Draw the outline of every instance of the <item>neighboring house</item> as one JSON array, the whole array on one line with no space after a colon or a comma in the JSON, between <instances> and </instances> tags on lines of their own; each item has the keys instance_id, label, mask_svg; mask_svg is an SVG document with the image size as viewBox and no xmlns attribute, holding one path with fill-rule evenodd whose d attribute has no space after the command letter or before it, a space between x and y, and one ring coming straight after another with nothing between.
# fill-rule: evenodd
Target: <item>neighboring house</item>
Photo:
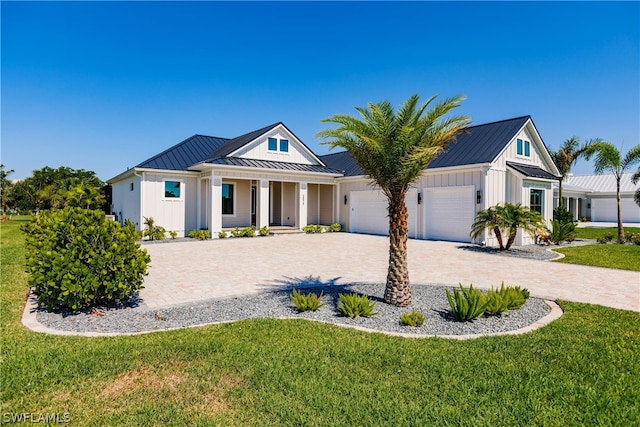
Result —
<instances>
[{"instance_id":1,"label":"neighboring house","mask_svg":"<svg viewBox=\"0 0 640 427\"><path fill-rule=\"evenodd\" d=\"M563 192L564 206L573 213L575 219L587 219L593 222L617 222L616 180L613 174L605 174L601 175L569 175L563 184ZM640 207L634 202L634 194L640 184L634 185L631 180L633 173L626 173L622 175L620 184L621 206L621 215L624 223L640 223ZM556 184L555 189L555 204L558 204L558 193Z\"/></svg>"},{"instance_id":2,"label":"neighboring house","mask_svg":"<svg viewBox=\"0 0 640 427\"><path fill-rule=\"evenodd\" d=\"M232 139L196 135L109 180L113 190L113 212L120 221L131 220L141 229L144 217L152 216L158 225L185 235L192 229L206 228L216 232L224 228L253 225L257 227L279 225L301 228L308 224L340 222L347 231L376 234L388 234L386 199L363 174L349 153L343 151L318 157L281 122ZM548 223L552 217L553 201L553 184L559 174L548 151L529 116L471 127L432 162L407 195L410 237L415 238L470 242L469 231L477 211L505 202L520 203L540 212ZM476 241L496 245L492 233L486 233ZM520 234L514 244L532 244L530 236Z\"/></svg>"}]
</instances>

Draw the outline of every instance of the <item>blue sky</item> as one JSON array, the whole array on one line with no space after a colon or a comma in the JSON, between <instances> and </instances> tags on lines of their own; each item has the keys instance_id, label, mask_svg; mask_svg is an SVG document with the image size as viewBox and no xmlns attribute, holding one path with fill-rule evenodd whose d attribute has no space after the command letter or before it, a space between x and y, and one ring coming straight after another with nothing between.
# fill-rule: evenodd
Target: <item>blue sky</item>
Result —
<instances>
[{"instance_id":1,"label":"blue sky","mask_svg":"<svg viewBox=\"0 0 640 427\"><path fill-rule=\"evenodd\" d=\"M44 166L94 170L104 181L194 134L234 137L281 120L316 153L327 154L328 147L320 145L314 134L326 127L320 120L337 113L355 114L353 107L387 99L397 105L416 92L422 97L464 95L468 98L456 112L471 116L474 125L530 114L546 144L552 151L573 134L585 139L600 137L622 146L624 151L640 142L640 7L638 2L529 2L311 3L131 2L1 2L1 111L2 163L15 171L12 178L24 178ZM581 160L574 173L592 173L591 164Z\"/></svg>"}]
</instances>

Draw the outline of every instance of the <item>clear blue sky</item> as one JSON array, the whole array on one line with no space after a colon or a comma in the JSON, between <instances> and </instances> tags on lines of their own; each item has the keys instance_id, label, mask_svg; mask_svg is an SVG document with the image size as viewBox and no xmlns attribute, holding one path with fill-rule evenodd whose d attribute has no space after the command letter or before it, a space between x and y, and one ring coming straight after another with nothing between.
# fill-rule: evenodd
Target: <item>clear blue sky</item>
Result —
<instances>
[{"instance_id":1,"label":"clear blue sky","mask_svg":"<svg viewBox=\"0 0 640 427\"><path fill-rule=\"evenodd\" d=\"M546 144L552 151L573 134L585 139L601 137L627 149L640 142L640 3L546 2L300 3L144 2L140 3L1 2L1 53L2 163L15 171L13 178L24 178L44 166L94 170L104 181L194 134L233 137L281 120L316 153L327 154L328 147L320 145L314 134L327 126L319 121L336 113L356 114L354 107L386 99L397 105L416 92L423 97L464 95L468 98L457 112L471 116L475 125L530 114ZM574 173L591 173L591 165L581 160Z\"/></svg>"}]
</instances>

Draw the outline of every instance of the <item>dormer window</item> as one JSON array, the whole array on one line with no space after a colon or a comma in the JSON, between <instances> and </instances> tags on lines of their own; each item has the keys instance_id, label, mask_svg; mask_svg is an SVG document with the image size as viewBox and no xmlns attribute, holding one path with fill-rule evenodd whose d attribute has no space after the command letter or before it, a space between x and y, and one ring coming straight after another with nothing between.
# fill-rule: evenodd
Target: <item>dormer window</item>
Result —
<instances>
[{"instance_id":1,"label":"dormer window","mask_svg":"<svg viewBox=\"0 0 640 427\"><path fill-rule=\"evenodd\" d=\"M517 155L528 157L530 157L530 142L526 140L518 139L517 140Z\"/></svg>"},{"instance_id":2,"label":"dormer window","mask_svg":"<svg viewBox=\"0 0 640 427\"><path fill-rule=\"evenodd\" d=\"M279 139L271 137L269 137L268 140L268 151L273 152L275 152L288 153L289 149L289 141L286 139Z\"/></svg>"}]
</instances>

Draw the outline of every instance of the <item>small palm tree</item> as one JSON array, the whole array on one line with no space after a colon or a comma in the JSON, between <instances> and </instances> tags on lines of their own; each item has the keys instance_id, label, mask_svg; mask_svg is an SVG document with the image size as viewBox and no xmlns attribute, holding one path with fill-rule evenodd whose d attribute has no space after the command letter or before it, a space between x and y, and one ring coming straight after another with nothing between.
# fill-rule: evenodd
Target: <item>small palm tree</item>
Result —
<instances>
[{"instance_id":1,"label":"small palm tree","mask_svg":"<svg viewBox=\"0 0 640 427\"><path fill-rule=\"evenodd\" d=\"M551 153L552 158L560 173L559 186L559 206L563 207L562 185L570 171L572 166L576 163L579 158L584 156L591 145L601 141L598 139L588 141L580 147L580 142L578 136L574 136L564 141L559 150Z\"/></svg>"},{"instance_id":2,"label":"small palm tree","mask_svg":"<svg viewBox=\"0 0 640 427\"><path fill-rule=\"evenodd\" d=\"M499 243L500 250L508 250L513 244L517 235L518 229L522 229L532 237L536 235L539 230L545 228L542 216L536 211L534 211L527 207L523 207L520 203L516 204L506 203L503 205L497 205L478 212L472 227L470 235L474 239L480 236L483 232L487 228L493 231ZM507 240L506 245L503 244L504 239L502 235L503 230L506 234Z\"/></svg>"},{"instance_id":3,"label":"small palm tree","mask_svg":"<svg viewBox=\"0 0 640 427\"><path fill-rule=\"evenodd\" d=\"M502 234L500 227L502 225L498 216L498 210L496 206L492 206L487 209L479 211L476 215L475 221L473 223L470 235L472 239L475 239L484 233L485 229L489 229L493 231L499 244L500 250L504 250Z\"/></svg>"},{"instance_id":4,"label":"small palm tree","mask_svg":"<svg viewBox=\"0 0 640 427\"><path fill-rule=\"evenodd\" d=\"M361 116L335 115L322 121L337 123L338 128L321 131L317 136L331 139L323 144L347 149L360 167L382 191L388 199L389 237L389 262L384 301L395 306L406 306L412 303L412 296L407 265L408 214L405 202L406 193L430 162L469 125L470 119L465 116L443 117L462 102L463 97L450 98L434 105L435 95L419 106L419 96L413 95L396 112L389 102L370 103L367 108L355 107Z\"/></svg>"},{"instance_id":5,"label":"small palm tree","mask_svg":"<svg viewBox=\"0 0 640 427\"><path fill-rule=\"evenodd\" d=\"M623 173L629 168L640 162L640 145L631 148L623 158L619 150L612 144L608 142L600 141L589 148L586 153L586 159L588 160L595 155L594 164L594 171L597 175L606 172L611 172L614 176L616 180L617 217L618 237L618 242L623 244L625 239L622 221L620 199L620 183Z\"/></svg>"}]
</instances>

